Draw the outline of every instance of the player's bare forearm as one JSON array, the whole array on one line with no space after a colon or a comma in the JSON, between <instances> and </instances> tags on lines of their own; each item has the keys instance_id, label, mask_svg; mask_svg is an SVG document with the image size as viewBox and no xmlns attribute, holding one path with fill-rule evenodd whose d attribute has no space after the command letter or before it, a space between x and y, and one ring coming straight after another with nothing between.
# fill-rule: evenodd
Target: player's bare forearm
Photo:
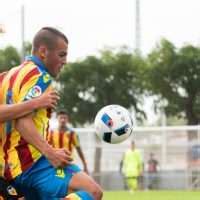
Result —
<instances>
[{"instance_id":1,"label":"player's bare forearm","mask_svg":"<svg viewBox=\"0 0 200 200\"><path fill-rule=\"evenodd\" d=\"M31 115L27 115L27 116L20 118L16 120L16 128L26 141L31 144L41 152L41 153L45 155L46 154L52 150L52 147L48 144L46 140L44 140L40 134L38 132L35 126Z\"/></svg>"},{"instance_id":2,"label":"player's bare forearm","mask_svg":"<svg viewBox=\"0 0 200 200\"><path fill-rule=\"evenodd\" d=\"M25 102L17 103L19 104L4 105L0 105L0 122L3 122L11 120L16 119L32 112L36 109L43 108L55 108L58 100L59 98L58 94L54 91L52 90L45 93L41 96L37 98Z\"/></svg>"},{"instance_id":3,"label":"player's bare forearm","mask_svg":"<svg viewBox=\"0 0 200 200\"><path fill-rule=\"evenodd\" d=\"M51 163L54 167L61 167L65 166L71 162L71 154L67 150L61 149L55 149L50 146L45 139L43 139L41 135L38 132L35 126L31 115L27 115L29 116L26 116L17 120L16 121L16 128L22 136L28 143L32 145L40 151Z\"/></svg>"},{"instance_id":4,"label":"player's bare forearm","mask_svg":"<svg viewBox=\"0 0 200 200\"><path fill-rule=\"evenodd\" d=\"M25 115L33 111L36 107L35 100L31 100L29 101L17 104L5 105L0 105L0 122L3 122L15 119Z\"/></svg>"}]
</instances>

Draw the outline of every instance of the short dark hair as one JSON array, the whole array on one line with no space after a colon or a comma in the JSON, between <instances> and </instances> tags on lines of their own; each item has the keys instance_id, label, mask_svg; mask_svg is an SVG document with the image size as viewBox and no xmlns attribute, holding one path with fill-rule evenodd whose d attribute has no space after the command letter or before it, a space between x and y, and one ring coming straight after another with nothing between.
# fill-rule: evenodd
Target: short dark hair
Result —
<instances>
[{"instance_id":1,"label":"short dark hair","mask_svg":"<svg viewBox=\"0 0 200 200\"><path fill-rule=\"evenodd\" d=\"M68 113L66 111L62 110L61 110L57 112L57 116L62 115L67 115L68 117Z\"/></svg>"},{"instance_id":2,"label":"short dark hair","mask_svg":"<svg viewBox=\"0 0 200 200\"><path fill-rule=\"evenodd\" d=\"M56 45L57 39L60 38L62 38L68 45L68 40L66 36L60 31L52 27L44 27L38 31L35 36L33 40L33 52L37 51L39 47L39 46L44 44L49 49L54 49Z\"/></svg>"}]
</instances>

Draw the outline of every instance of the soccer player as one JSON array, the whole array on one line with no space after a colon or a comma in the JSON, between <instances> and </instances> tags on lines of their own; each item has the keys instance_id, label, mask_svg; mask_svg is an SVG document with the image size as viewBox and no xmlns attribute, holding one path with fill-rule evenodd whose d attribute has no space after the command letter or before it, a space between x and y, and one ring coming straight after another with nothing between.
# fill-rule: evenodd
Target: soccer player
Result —
<instances>
[{"instance_id":1,"label":"soccer player","mask_svg":"<svg viewBox=\"0 0 200 200\"><path fill-rule=\"evenodd\" d=\"M69 119L69 118L68 114L64 111L60 111L57 113L58 125L58 130L51 130L48 135L47 139L50 145L51 144L53 147L58 148L67 148L72 154L75 148L83 164L83 169L88 175L88 170L87 165L84 154L81 147L77 133L72 129L68 127Z\"/></svg>"},{"instance_id":2,"label":"soccer player","mask_svg":"<svg viewBox=\"0 0 200 200\"><path fill-rule=\"evenodd\" d=\"M135 147L135 143L133 140L131 143L131 148L126 151L123 158L122 171L125 177L126 182L128 187L130 191L136 191L138 188L138 180L139 176L141 176L143 169L143 164L142 157L140 151Z\"/></svg>"},{"instance_id":3,"label":"soccer player","mask_svg":"<svg viewBox=\"0 0 200 200\"><path fill-rule=\"evenodd\" d=\"M58 94L53 90L51 90L41 95L40 97L24 102L18 104L2 105L2 100L1 87L0 90L0 194L1 195L6 199L17 199L19 195L15 189L2 177L2 168L3 158L1 145L2 141L1 142L2 125L1 123L10 120L12 120L25 115L32 112L33 111L40 108L55 108L57 103L57 101L59 98ZM6 74L6 72L0 74L0 86L1 86L3 78ZM10 189L8 191L7 187L8 188ZM0 200L2 197L0 196Z\"/></svg>"},{"instance_id":4,"label":"soccer player","mask_svg":"<svg viewBox=\"0 0 200 200\"><path fill-rule=\"evenodd\" d=\"M3 132L2 136L3 140L4 176L8 180L12 181L12 183L17 189L21 190L27 200L40 200L65 198L69 191L76 191L70 195L65 199L96 200L102 199L102 191L100 187L93 179L83 172L72 162L71 153L65 149L55 149L45 140L48 128L48 123L51 109L39 109L30 114L9 122L3 123ZM51 88L52 81L52 77L56 77L66 62L68 46L68 41L65 35L56 29L49 27L44 27L34 36L32 54L18 67L11 69L5 76L2 83L3 100L3 104L19 103L39 96L43 93Z\"/></svg>"}]
</instances>

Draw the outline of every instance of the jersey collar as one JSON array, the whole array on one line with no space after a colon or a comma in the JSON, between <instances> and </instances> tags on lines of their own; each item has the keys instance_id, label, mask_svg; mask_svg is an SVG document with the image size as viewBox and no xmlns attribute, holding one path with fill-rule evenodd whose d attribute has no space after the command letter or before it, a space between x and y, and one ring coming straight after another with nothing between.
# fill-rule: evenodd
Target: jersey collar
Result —
<instances>
[{"instance_id":1,"label":"jersey collar","mask_svg":"<svg viewBox=\"0 0 200 200\"><path fill-rule=\"evenodd\" d=\"M31 61L35 63L39 68L41 71L49 72L48 71L46 67L42 61L36 56L32 55L29 56L27 56L25 60L27 61Z\"/></svg>"}]
</instances>

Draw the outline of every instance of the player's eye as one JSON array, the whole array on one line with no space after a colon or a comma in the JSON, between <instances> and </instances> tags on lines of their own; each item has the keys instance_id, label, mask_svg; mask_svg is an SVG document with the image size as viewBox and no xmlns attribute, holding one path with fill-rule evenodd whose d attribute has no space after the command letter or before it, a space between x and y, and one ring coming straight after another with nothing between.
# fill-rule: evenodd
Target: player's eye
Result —
<instances>
[{"instance_id":1,"label":"player's eye","mask_svg":"<svg viewBox=\"0 0 200 200\"><path fill-rule=\"evenodd\" d=\"M62 54L58 56L62 57L60 58L66 57L66 54Z\"/></svg>"},{"instance_id":2,"label":"player's eye","mask_svg":"<svg viewBox=\"0 0 200 200\"><path fill-rule=\"evenodd\" d=\"M60 57L62 58L67 56L67 53L63 52L64 53L60 53L59 56Z\"/></svg>"}]
</instances>

